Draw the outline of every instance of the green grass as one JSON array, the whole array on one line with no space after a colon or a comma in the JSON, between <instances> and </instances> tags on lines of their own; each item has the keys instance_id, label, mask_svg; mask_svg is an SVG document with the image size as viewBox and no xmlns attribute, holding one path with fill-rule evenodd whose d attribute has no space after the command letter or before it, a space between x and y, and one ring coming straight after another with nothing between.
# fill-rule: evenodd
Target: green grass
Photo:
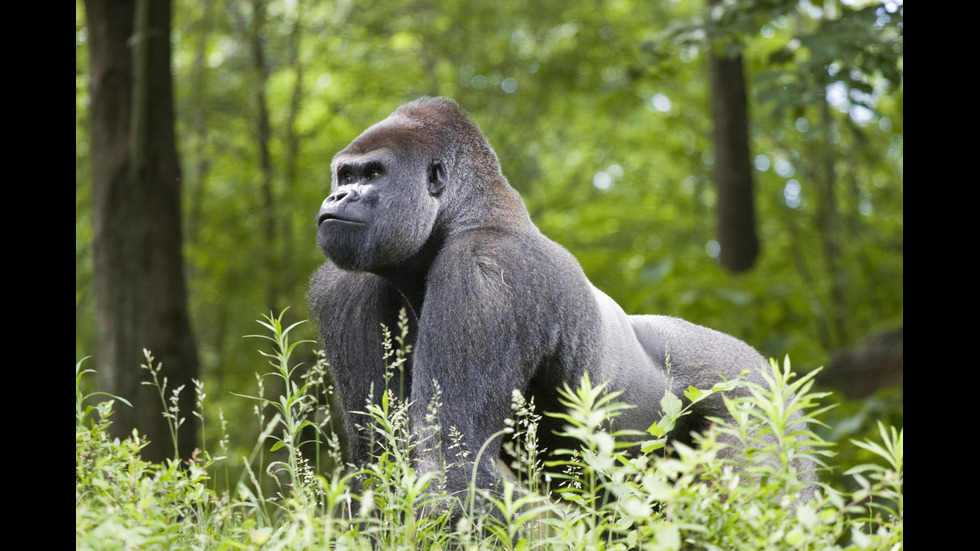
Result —
<instances>
[{"instance_id":1,"label":"green grass","mask_svg":"<svg viewBox=\"0 0 980 551\"><path fill-rule=\"evenodd\" d=\"M264 430L234 483L228 474L243 466L227 466L225 439L220 439L217 457L204 449L189 464L143 462L138 455L145 442L137 433L122 442L107 434L118 399L82 393L82 379L92 372L76 363L76 549L675 549L901 549L903 545L903 430L880 425L878 439L850 442L876 460L848 469L852 491L821 484L815 499L804 504L795 499L806 486L795 467L802 456L823 465L834 445L793 423L794 411L816 425L824 413L810 376L794 380L787 362L771 365L772 388L791 388L796 398L753 385L749 397L726 401L735 421L721 424L694 448L678 446L673 455L663 456L664 432L685 412L676 397L666 395L661 405L667 415L646 437L641 454L604 428L623 406L612 393L586 379L577 388L561 388L567 434L581 443L577 450L563 450L549 461L536 444L538 412L515 393L514 418L508 425L516 480L493 495L471 488L467 496L448 496L441 492L441 474L416 472L408 459L412 446L433 444L411 440L405 401L388 393L380 404L366 404L364 421L374 428L383 452L358 472L337 469L314 473L313 464L340 464L337 438L322 433L325 421L315 398L325 390L323 362L304 370L290 362L295 344L278 316L261 321L273 350L264 352L271 369L257 379L275 378L284 391L277 397L252 396ZM446 504L458 499L467 515L456 525L449 524ZM693 401L747 382L735 381L715 388L687 391ZM178 432L180 413L169 408L165 388L158 383L162 407ZM392 344L388 356L394 377L405 353ZM206 404L204 388L196 384L198 418ZM723 450L734 440L745 451L732 457ZM431 404L432 420L438 422L438 404ZM145 369L154 372L153 359L148 353ZM303 455L311 450L333 461ZM442 433L452 440L452 426Z\"/></svg>"}]
</instances>

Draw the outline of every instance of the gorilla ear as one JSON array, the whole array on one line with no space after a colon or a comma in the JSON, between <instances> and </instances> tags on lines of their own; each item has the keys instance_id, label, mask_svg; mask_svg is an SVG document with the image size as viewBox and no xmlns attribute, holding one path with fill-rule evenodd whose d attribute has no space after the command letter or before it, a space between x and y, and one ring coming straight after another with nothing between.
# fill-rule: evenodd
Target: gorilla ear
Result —
<instances>
[{"instance_id":1,"label":"gorilla ear","mask_svg":"<svg viewBox=\"0 0 980 551\"><path fill-rule=\"evenodd\" d=\"M441 161L436 159L434 159L430 164L428 170L428 190L431 195L436 196L440 194L444 188L446 183L446 171Z\"/></svg>"}]
</instances>

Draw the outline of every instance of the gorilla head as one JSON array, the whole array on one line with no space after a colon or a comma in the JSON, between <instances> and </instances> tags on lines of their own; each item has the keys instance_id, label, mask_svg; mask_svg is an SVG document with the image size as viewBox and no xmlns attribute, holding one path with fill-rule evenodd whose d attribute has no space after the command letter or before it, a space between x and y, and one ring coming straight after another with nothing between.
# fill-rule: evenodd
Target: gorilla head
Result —
<instances>
[{"instance_id":1,"label":"gorilla head","mask_svg":"<svg viewBox=\"0 0 980 551\"><path fill-rule=\"evenodd\" d=\"M460 449L475 451L487 446L476 469L478 486L492 489L501 479L494 463L501 450L499 439L490 438L506 425L513 389L533 399L541 411L560 411L555 389L566 383L575 388L586 372L594 382L609 382L610 390L622 391L621 399L636 406L617 418L617 428L643 431L660 418L659 401L668 390L678 394L691 385L702 389L751 369L750 381L765 383L759 372L767 363L754 349L733 337L671 317L627 315L611 298L594 288L569 252L540 233L531 221L521 199L502 174L497 157L478 128L455 102L441 98L425 98L409 103L363 133L333 159L331 191L319 210L317 241L329 260L314 275L308 296L313 316L318 325L338 396L344 411L350 461L364 464L373 453L371 432L353 412L362 411L365 398L377 401L387 382L381 325L394 328L401 310L408 311L411 354L405 365L400 394L409 400L409 420L418 441L434 442L426 408L437 398L441 400L440 423L457 430L463 442L444 441L430 448L416 447L414 460L423 473L443 464L464 466L444 473L448 492L463 492L474 464ZM677 423L670 437L691 442L691 432L708 427L708 418L728 415L720 396L701 401ZM545 416L539 428L541 446L553 450L570 445L556 436L562 421Z\"/></svg>"},{"instance_id":2,"label":"gorilla head","mask_svg":"<svg viewBox=\"0 0 980 551\"><path fill-rule=\"evenodd\" d=\"M465 211L493 196L492 188L497 187L497 194L509 195L510 190L500 170L496 155L477 127L455 103L442 98L424 98L397 109L390 117L371 127L335 156L331 165L332 178L331 193L323 202L317 218L318 231L317 242L328 258L341 268L391 276L405 272L406 264L417 270L414 259L427 243L444 239L451 227L463 227L468 216ZM482 177L466 179L465 175L475 173Z\"/></svg>"}]
</instances>

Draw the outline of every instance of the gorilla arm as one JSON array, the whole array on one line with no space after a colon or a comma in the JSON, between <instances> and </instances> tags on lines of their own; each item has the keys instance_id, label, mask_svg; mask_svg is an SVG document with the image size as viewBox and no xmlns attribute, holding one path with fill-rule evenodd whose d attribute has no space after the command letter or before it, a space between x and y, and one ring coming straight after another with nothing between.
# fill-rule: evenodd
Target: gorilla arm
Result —
<instances>
[{"instance_id":1,"label":"gorilla arm","mask_svg":"<svg viewBox=\"0 0 980 551\"><path fill-rule=\"evenodd\" d=\"M342 270L332 263L324 263L314 274L307 298L320 330L332 376L341 404L348 443L348 460L356 464L366 461L370 455L368 435L354 428L365 421L354 412L364 411L366 399L379 404L385 372L381 325L394 329L397 325L397 313L405 304L396 288L381 277L365 272L354 272Z\"/></svg>"},{"instance_id":2,"label":"gorilla arm","mask_svg":"<svg viewBox=\"0 0 980 551\"><path fill-rule=\"evenodd\" d=\"M427 449L418 456L418 467L424 472L438 468L442 457L449 464L467 464L467 469L450 469L447 473L447 489L451 492L464 490L478 451L486 444L477 469L477 487L493 488L501 476L494 463L500 455L501 437L490 438L504 427L504 420L511 415L510 397L514 389L525 393L542 364L542 359L556 356L561 339L574 330L576 323L562 324L568 305L561 290L566 283L553 278L559 271L549 269L554 257L544 253L551 242L514 232L491 229L469 230L451 239L430 270L416 348L414 352L411 423L416 430L433 430L425 418L428 405L435 395L434 379L441 390L439 417L442 433L441 450ZM448 432L454 426L470 456L465 460L459 457ZM552 395L562 379L558 373L548 373L555 378L543 385Z\"/></svg>"}]
</instances>

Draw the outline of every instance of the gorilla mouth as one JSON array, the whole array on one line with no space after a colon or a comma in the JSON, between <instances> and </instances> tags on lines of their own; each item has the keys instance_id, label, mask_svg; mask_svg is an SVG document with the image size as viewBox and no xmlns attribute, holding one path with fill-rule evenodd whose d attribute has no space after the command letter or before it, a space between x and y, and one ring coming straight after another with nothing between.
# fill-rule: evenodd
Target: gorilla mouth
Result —
<instances>
[{"instance_id":1,"label":"gorilla mouth","mask_svg":"<svg viewBox=\"0 0 980 551\"><path fill-rule=\"evenodd\" d=\"M317 227L321 226L325 223L340 224L351 224L362 225L366 222L352 217L347 217L341 216L335 213L324 213L319 216L317 220Z\"/></svg>"}]
</instances>

